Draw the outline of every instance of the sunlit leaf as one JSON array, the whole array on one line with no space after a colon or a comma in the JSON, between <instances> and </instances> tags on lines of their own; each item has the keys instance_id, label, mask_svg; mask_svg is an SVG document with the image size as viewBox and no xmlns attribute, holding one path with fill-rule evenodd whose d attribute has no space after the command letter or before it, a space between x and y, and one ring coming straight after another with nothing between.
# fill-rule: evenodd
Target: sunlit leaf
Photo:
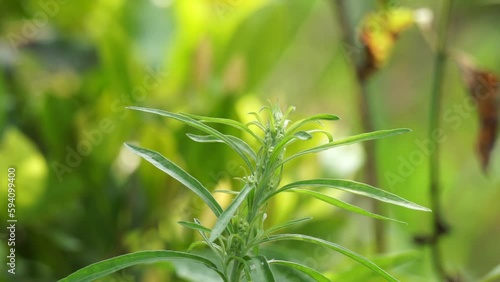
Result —
<instances>
[{"instance_id":1,"label":"sunlit leaf","mask_svg":"<svg viewBox=\"0 0 500 282\"><path fill-rule=\"evenodd\" d=\"M378 68L384 65L387 61L394 47L398 35L414 23L413 11L408 9L390 9L372 13L371 13L363 20L361 30L361 39L369 51L369 60L371 60L370 64Z\"/></svg>"}]
</instances>

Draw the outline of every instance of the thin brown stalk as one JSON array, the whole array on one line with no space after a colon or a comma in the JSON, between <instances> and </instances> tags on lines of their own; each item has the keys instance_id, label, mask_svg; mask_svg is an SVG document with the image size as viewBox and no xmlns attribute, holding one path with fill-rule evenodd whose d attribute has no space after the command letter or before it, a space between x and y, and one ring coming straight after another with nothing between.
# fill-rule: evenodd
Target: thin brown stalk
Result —
<instances>
[{"instance_id":1,"label":"thin brown stalk","mask_svg":"<svg viewBox=\"0 0 500 282\"><path fill-rule=\"evenodd\" d=\"M376 130L373 121L373 112L370 106L367 88L368 79L375 69L366 58L361 56L357 61L353 59L352 62L355 67L355 80L358 87L358 107L361 117L361 123L364 131L370 132ZM338 19L342 40L346 44L347 48L355 48L358 53L363 52L356 47L354 38L355 33L349 22L347 14L344 0L333 0L332 3ZM378 173L376 161L376 142L365 142L364 146L366 153L366 163L364 169L365 181L374 186L378 186ZM383 221L374 220L373 233L374 233L376 250L379 253L383 253L386 249L385 230ZM377 201L373 200L372 205L373 211L378 214L382 213L380 205Z\"/></svg>"}]
</instances>

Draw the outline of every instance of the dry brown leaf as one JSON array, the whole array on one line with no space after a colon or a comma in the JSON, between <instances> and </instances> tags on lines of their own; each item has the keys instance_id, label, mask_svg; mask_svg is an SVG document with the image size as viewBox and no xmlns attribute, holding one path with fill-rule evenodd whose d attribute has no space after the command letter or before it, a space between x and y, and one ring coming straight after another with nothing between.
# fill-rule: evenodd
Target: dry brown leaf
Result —
<instances>
[{"instance_id":1,"label":"dry brown leaf","mask_svg":"<svg viewBox=\"0 0 500 282\"><path fill-rule=\"evenodd\" d=\"M483 171L487 172L488 167L490 160L491 152L493 151L498 131L499 101L500 97L499 88L499 77L492 73L478 68L465 56L458 57L458 62L462 72L462 76L469 90L469 93L476 104L480 123L480 129L477 140L477 149L482 167Z\"/></svg>"}]
</instances>

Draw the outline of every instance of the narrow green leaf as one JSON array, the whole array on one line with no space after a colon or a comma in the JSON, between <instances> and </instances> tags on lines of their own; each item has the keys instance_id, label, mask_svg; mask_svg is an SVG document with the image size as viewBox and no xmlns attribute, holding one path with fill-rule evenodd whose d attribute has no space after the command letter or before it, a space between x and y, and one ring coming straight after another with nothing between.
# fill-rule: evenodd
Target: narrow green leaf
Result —
<instances>
[{"instance_id":1,"label":"narrow green leaf","mask_svg":"<svg viewBox=\"0 0 500 282\"><path fill-rule=\"evenodd\" d=\"M233 195L238 195L239 193L239 191L226 190L222 189L223 190L214 190L215 193L221 193Z\"/></svg>"},{"instance_id":2,"label":"narrow green leaf","mask_svg":"<svg viewBox=\"0 0 500 282\"><path fill-rule=\"evenodd\" d=\"M243 151L254 161L256 160L256 155L252 148L244 141L234 136L229 135L225 135L226 137L230 139ZM188 133L187 136L191 139L196 142L205 143L224 143L224 141L217 137L209 135L197 135Z\"/></svg>"},{"instance_id":3,"label":"narrow green leaf","mask_svg":"<svg viewBox=\"0 0 500 282\"><path fill-rule=\"evenodd\" d=\"M306 131L299 131L295 133L292 135L300 140L304 140L302 141L309 140L312 138L312 135Z\"/></svg>"},{"instance_id":4,"label":"narrow green leaf","mask_svg":"<svg viewBox=\"0 0 500 282\"><path fill-rule=\"evenodd\" d=\"M263 125L256 121L250 121L252 122L248 122L247 124L244 124L249 127L251 126L249 125L253 125L255 126L264 132L265 132L266 129L265 128Z\"/></svg>"},{"instance_id":5,"label":"narrow green leaf","mask_svg":"<svg viewBox=\"0 0 500 282\"><path fill-rule=\"evenodd\" d=\"M247 114L254 116L256 118L256 122L260 125L263 125L264 123L261 118L259 114L256 112L250 112Z\"/></svg>"},{"instance_id":6,"label":"narrow green leaf","mask_svg":"<svg viewBox=\"0 0 500 282\"><path fill-rule=\"evenodd\" d=\"M480 282L489 282L500 281L500 264L499 264L488 273L483 277L480 280Z\"/></svg>"},{"instance_id":7,"label":"narrow green leaf","mask_svg":"<svg viewBox=\"0 0 500 282\"><path fill-rule=\"evenodd\" d=\"M333 137L331 133L327 131L318 129L314 129L316 130L310 130L306 131L307 133L312 134L317 133L321 133L325 135L328 139L329 141L327 142L331 142L333 141Z\"/></svg>"},{"instance_id":8,"label":"narrow green leaf","mask_svg":"<svg viewBox=\"0 0 500 282\"><path fill-rule=\"evenodd\" d=\"M224 279L223 274L218 271L216 265L208 259L201 256L184 252L170 251L166 250L164 251L142 251L119 256L95 263L81 269L63 279L59 280L59 282L82 282L93 281L124 268L139 264L147 263L151 263L163 261L184 260L188 260L200 263L214 270Z\"/></svg>"},{"instance_id":9,"label":"narrow green leaf","mask_svg":"<svg viewBox=\"0 0 500 282\"><path fill-rule=\"evenodd\" d=\"M304 141L311 139L313 137L312 134L319 133L326 135L329 140L330 143L333 139L330 133L323 130L308 130L306 131L299 131L295 133L292 135L288 135L282 140L277 144L273 151L273 153L270 159L270 163L274 163L285 147L287 147L293 143L298 139ZM283 162L279 163L276 167L282 166Z\"/></svg>"},{"instance_id":10,"label":"narrow green leaf","mask_svg":"<svg viewBox=\"0 0 500 282\"><path fill-rule=\"evenodd\" d=\"M401 266L405 264L418 259L420 255L419 251L414 250L397 253L393 253L389 254L379 255L371 259L374 263L381 267L385 269L393 269ZM330 278L334 281L350 282L367 281L371 281L376 274L362 265L357 264L352 266L351 268L340 272L336 270Z\"/></svg>"},{"instance_id":11,"label":"narrow green leaf","mask_svg":"<svg viewBox=\"0 0 500 282\"><path fill-rule=\"evenodd\" d=\"M145 112L156 114L174 119L185 123L200 130L217 137L220 139L238 153L245 162L247 166L251 169L254 167L243 150L229 138L225 135L211 127L204 124L184 114L178 114L165 111L161 110L139 107L126 107L129 109Z\"/></svg>"},{"instance_id":12,"label":"narrow green leaf","mask_svg":"<svg viewBox=\"0 0 500 282\"><path fill-rule=\"evenodd\" d=\"M193 222L183 221L179 221L178 223L183 226L197 231L210 233L211 231L212 230L200 224L195 223Z\"/></svg>"},{"instance_id":13,"label":"narrow green leaf","mask_svg":"<svg viewBox=\"0 0 500 282\"><path fill-rule=\"evenodd\" d=\"M192 242L189 246L188 245L187 252L190 252L195 248L199 246L205 247L209 246L206 241L194 241L196 242Z\"/></svg>"},{"instance_id":14,"label":"narrow green leaf","mask_svg":"<svg viewBox=\"0 0 500 282\"><path fill-rule=\"evenodd\" d=\"M283 118L286 119L288 119L289 115L296 110L296 107L294 106L290 106L287 110Z\"/></svg>"},{"instance_id":15,"label":"narrow green leaf","mask_svg":"<svg viewBox=\"0 0 500 282\"><path fill-rule=\"evenodd\" d=\"M246 184L244 187L223 213L219 216L215 225L212 230L211 234L208 241L212 242L220 236L227 226L231 220L233 216L241 204L243 203L247 196L254 187Z\"/></svg>"},{"instance_id":16,"label":"narrow green leaf","mask_svg":"<svg viewBox=\"0 0 500 282\"><path fill-rule=\"evenodd\" d=\"M229 119L219 118L200 116L192 114L182 114L189 117L201 121L199 122L208 123L214 123L227 125L238 129L251 135L252 136L261 143L263 143L263 140L245 125L243 123L233 120Z\"/></svg>"},{"instance_id":17,"label":"narrow green leaf","mask_svg":"<svg viewBox=\"0 0 500 282\"><path fill-rule=\"evenodd\" d=\"M344 145L347 145L359 142L371 140L378 139L400 134L406 133L412 131L409 129L394 129L392 130L383 130L366 133L361 134L348 137L344 139L327 143L298 153L289 157L283 161L280 165L305 154L316 153L336 147Z\"/></svg>"},{"instance_id":18,"label":"narrow green leaf","mask_svg":"<svg viewBox=\"0 0 500 282\"><path fill-rule=\"evenodd\" d=\"M323 120L333 121L336 120L341 120L338 116L330 114L317 114L304 119L298 121L291 125L287 132L292 132L304 125L309 123L311 122L315 122Z\"/></svg>"},{"instance_id":19,"label":"narrow green leaf","mask_svg":"<svg viewBox=\"0 0 500 282\"><path fill-rule=\"evenodd\" d=\"M310 187L321 187L337 189L348 192L376 199L380 201L389 203L411 209L425 211L432 211L427 208L404 199L396 195L366 184L350 180L328 179L313 179L311 180L307 180L299 181L288 184L277 190L273 194L267 197L269 198L276 194L293 188Z\"/></svg>"},{"instance_id":20,"label":"narrow green leaf","mask_svg":"<svg viewBox=\"0 0 500 282\"><path fill-rule=\"evenodd\" d=\"M317 271L307 266L297 263L289 261L277 260L272 260L268 262L271 264L277 264L289 267L297 270L305 274L319 282L330 282L330 280L326 277Z\"/></svg>"},{"instance_id":21,"label":"narrow green leaf","mask_svg":"<svg viewBox=\"0 0 500 282\"><path fill-rule=\"evenodd\" d=\"M181 168L157 152L130 144L125 144L129 149L172 177L177 180L189 189L198 195L209 207L213 211L216 216L220 216L222 212L222 208L220 206L207 189L195 178L189 174Z\"/></svg>"},{"instance_id":22,"label":"narrow green leaf","mask_svg":"<svg viewBox=\"0 0 500 282\"><path fill-rule=\"evenodd\" d=\"M219 259L221 262L224 261L225 253L223 249L223 245L222 247L214 243L209 241L208 238L204 232L199 232L199 233L204 240L206 244L211 250ZM201 221L199 219L195 218L194 219L194 223L199 224L197 225L202 225ZM222 239L225 240L225 239L226 238Z\"/></svg>"},{"instance_id":23,"label":"narrow green leaf","mask_svg":"<svg viewBox=\"0 0 500 282\"><path fill-rule=\"evenodd\" d=\"M287 221L285 222L271 227L265 231L265 234L268 235L282 229L284 229L296 224L302 223L308 221L312 219L312 217L307 217L305 218L298 219Z\"/></svg>"},{"instance_id":24,"label":"narrow green leaf","mask_svg":"<svg viewBox=\"0 0 500 282\"><path fill-rule=\"evenodd\" d=\"M250 270L251 281L274 282L275 280L273 273L266 258L263 256L257 256L255 257L248 257L244 258L251 264L249 265L251 272Z\"/></svg>"},{"instance_id":25,"label":"narrow green leaf","mask_svg":"<svg viewBox=\"0 0 500 282\"><path fill-rule=\"evenodd\" d=\"M331 242L321 239L305 235L299 234L281 234L277 235L272 235L263 239L261 242L262 243L287 240L291 240L302 241L311 243L331 249L343 254L364 265L388 281L394 282L398 282L398 280L389 274L371 261L365 257L341 246Z\"/></svg>"},{"instance_id":26,"label":"narrow green leaf","mask_svg":"<svg viewBox=\"0 0 500 282\"><path fill-rule=\"evenodd\" d=\"M343 201L329 196L319 192L303 189L299 189L295 188L288 191L296 192L308 195L313 197L317 199L330 204L346 210L366 216L374 218L379 219L397 222L407 224L401 221L386 217L373 213L372 213L354 205L352 205Z\"/></svg>"}]
</instances>

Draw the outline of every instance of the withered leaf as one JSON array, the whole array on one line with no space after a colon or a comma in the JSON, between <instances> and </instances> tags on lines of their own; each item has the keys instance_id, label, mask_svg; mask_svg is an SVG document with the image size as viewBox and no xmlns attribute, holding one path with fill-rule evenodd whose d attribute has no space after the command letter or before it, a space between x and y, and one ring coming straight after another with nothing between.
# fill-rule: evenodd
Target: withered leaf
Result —
<instances>
[{"instance_id":1,"label":"withered leaf","mask_svg":"<svg viewBox=\"0 0 500 282\"><path fill-rule=\"evenodd\" d=\"M408 9L399 8L395 9L384 10L369 14L362 22L360 37L366 48L371 65L376 68L382 67L387 61L391 53L397 38L400 33L412 25L414 22L413 10Z\"/></svg>"},{"instance_id":2,"label":"withered leaf","mask_svg":"<svg viewBox=\"0 0 500 282\"><path fill-rule=\"evenodd\" d=\"M491 154L494 148L498 130L499 102L500 97L499 88L499 77L493 73L477 68L467 57L460 57L458 60L459 65L462 72L462 76L468 88L469 93L476 104L480 123L480 127L477 140L477 150L484 173L487 172Z\"/></svg>"}]
</instances>

